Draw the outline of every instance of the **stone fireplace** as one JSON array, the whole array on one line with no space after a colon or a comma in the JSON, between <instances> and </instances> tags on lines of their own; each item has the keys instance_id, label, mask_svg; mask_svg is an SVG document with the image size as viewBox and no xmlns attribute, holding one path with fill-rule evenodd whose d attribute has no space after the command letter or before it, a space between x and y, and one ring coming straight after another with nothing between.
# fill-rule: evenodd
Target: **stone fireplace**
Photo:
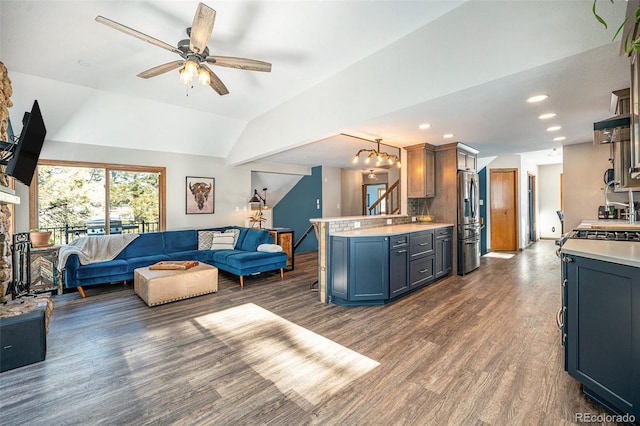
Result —
<instances>
[{"instance_id":1,"label":"stone fireplace","mask_svg":"<svg viewBox=\"0 0 640 426\"><path fill-rule=\"evenodd\" d=\"M8 284L11 279L12 268L11 267L11 251L12 215L13 207L5 201L0 200L0 303L5 301L5 294ZM10 98L12 94L12 88L7 69L4 64L0 61L0 140L4 141L8 141L8 134L7 134L9 114L8 110L13 104ZM0 186L7 188L11 187L12 183L12 179L5 174L5 166L0 166Z\"/></svg>"}]
</instances>

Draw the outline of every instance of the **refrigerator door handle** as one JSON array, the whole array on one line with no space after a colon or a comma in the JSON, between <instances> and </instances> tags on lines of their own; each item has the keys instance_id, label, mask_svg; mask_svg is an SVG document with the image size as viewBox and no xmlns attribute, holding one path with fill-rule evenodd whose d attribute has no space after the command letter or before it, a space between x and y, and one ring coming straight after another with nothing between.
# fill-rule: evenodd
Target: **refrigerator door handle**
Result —
<instances>
[{"instance_id":1,"label":"refrigerator door handle","mask_svg":"<svg viewBox=\"0 0 640 426\"><path fill-rule=\"evenodd\" d=\"M475 180L472 178L470 181L470 196L471 212L471 216L474 220L474 222L476 218L476 214L477 206L475 205L476 201L476 189Z\"/></svg>"}]
</instances>

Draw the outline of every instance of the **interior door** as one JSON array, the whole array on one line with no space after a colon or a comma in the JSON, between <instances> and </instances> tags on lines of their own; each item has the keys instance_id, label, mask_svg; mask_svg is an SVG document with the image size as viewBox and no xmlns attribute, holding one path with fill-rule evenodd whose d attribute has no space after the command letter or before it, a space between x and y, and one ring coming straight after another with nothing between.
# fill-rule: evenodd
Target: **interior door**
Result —
<instances>
[{"instance_id":1,"label":"interior door","mask_svg":"<svg viewBox=\"0 0 640 426\"><path fill-rule=\"evenodd\" d=\"M518 249L517 204L517 169L490 169L490 212L491 250L496 251L514 251Z\"/></svg>"}]
</instances>

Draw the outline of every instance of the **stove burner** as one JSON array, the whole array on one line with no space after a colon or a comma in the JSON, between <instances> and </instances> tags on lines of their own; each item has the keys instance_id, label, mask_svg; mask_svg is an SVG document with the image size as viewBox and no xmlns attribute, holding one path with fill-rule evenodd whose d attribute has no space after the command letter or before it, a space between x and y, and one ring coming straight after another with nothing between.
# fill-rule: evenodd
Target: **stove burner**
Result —
<instances>
[{"instance_id":1,"label":"stove burner","mask_svg":"<svg viewBox=\"0 0 640 426\"><path fill-rule=\"evenodd\" d=\"M600 230L587 229L579 230L581 229L573 231L574 232L568 237L572 239L586 239L599 240L622 241L633 241L640 242L640 231L622 231Z\"/></svg>"}]
</instances>

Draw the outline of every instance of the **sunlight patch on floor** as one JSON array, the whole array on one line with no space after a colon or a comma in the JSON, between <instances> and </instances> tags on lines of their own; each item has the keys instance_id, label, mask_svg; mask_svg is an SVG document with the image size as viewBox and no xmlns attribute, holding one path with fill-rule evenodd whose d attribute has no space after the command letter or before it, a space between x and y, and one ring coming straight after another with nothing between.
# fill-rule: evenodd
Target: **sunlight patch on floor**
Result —
<instances>
[{"instance_id":1,"label":"sunlight patch on floor","mask_svg":"<svg viewBox=\"0 0 640 426\"><path fill-rule=\"evenodd\" d=\"M252 303L248 303L237 307L199 317L195 319L201 327L205 328L236 351L238 356L263 378L274 383L282 393L287 393L293 391L313 405L336 393L355 380L377 367L379 363L371 359L280 317Z\"/></svg>"},{"instance_id":2,"label":"sunlight patch on floor","mask_svg":"<svg viewBox=\"0 0 640 426\"><path fill-rule=\"evenodd\" d=\"M516 255L512 253L505 253L493 252L489 252L482 256L484 257L488 257L506 259L510 259Z\"/></svg>"}]
</instances>

